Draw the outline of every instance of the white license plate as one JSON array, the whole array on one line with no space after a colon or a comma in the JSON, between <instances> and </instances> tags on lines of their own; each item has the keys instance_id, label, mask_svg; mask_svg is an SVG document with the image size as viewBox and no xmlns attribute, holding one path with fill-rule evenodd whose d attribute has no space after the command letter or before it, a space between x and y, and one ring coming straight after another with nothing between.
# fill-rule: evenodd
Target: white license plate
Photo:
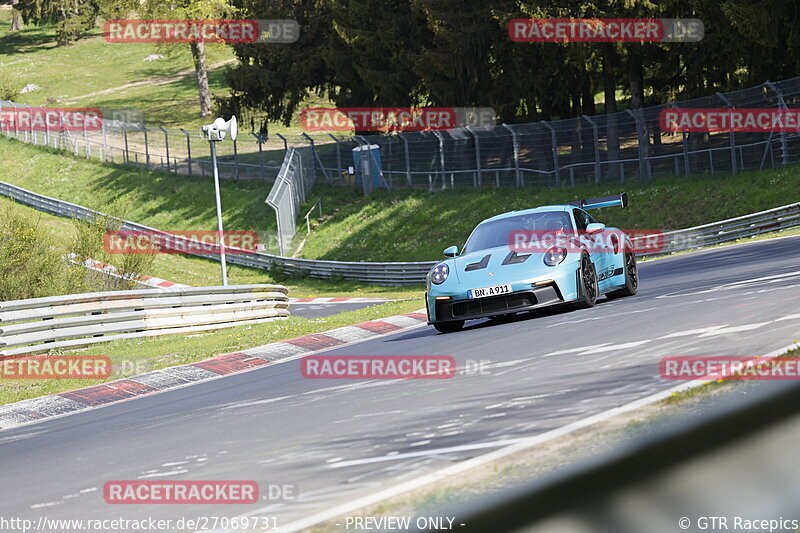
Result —
<instances>
[{"instance_id":1,"label":"white license plate","mask_svg":"<svg viewBox=\"0 0 800 533\"><path fill-rule=\"evenodd\" d=\"M492 286L488 287L472 289L468 291L469 298L472 299L480 298L504 294L512 292L511 284L504 284L502 285Z\"/></svg>"}]
</instances>

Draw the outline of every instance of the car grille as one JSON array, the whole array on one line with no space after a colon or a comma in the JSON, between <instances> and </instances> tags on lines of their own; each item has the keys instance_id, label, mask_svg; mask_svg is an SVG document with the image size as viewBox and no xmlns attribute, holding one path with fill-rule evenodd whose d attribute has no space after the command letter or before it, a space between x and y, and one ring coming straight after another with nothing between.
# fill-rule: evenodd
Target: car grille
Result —
<instances>
[{"instance_id":1,"label":"car grille","mask_svg":"<svg viewBox=\"0 0 800 533\"><path fill-rule=\"evenodd\" d=\"M537 299L533 292L519 292L471 300L451 302L446 302L440 307L441 312L438 316L456 319L469 316L482 315L489 313L500 313L533 306L537 303Z\"/></svg>"}]
</instances>

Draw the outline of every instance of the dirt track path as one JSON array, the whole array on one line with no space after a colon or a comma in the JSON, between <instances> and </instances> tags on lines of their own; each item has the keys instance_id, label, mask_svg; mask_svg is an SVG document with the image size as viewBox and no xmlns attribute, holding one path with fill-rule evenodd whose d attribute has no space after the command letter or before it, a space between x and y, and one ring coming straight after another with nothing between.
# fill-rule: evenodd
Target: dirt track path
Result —
<instances>
[{"instance_id":1,"label":"dirt track path","mask_svg":"<svg viewBox=\"0 0 800 533\"><path fill-rule=\"evenodd\" d=\"M172 75L159 77L126 84L119 86L101 90L74 97L67 101L68 104L83 99L113 93L130 88L144 86L154 86L165 85L181 79L195 74L194 68L189 68ZM236 59L230 59L208 66L207 69L210 70L236 62Z\"/></svg>"}]
</instances>

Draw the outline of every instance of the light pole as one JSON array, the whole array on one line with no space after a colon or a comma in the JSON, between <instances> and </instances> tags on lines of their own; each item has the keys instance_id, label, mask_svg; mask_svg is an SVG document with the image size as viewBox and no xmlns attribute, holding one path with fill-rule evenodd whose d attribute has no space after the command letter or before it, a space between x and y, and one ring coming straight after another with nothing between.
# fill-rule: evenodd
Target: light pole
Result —
<instances>
[{"instance_id":1,"label":"light pole","mask_svg":"<svg viewBox=\"0 0 800 533\"><path fill-rule=\"evenodd\" d=\"M223 285L228 286L222 214L218 169L217 164L215 143L221 141L225 138L226 134L230 135L231 141L236 139L238 130L236 117L232 116L230 120L226 122L222 118L218 118L210 125L202 126L201 130L205 139L209 141L212 161L216 200L216 207L218 223L218 235L219 243Z\"/></svg>"}]
</instances>

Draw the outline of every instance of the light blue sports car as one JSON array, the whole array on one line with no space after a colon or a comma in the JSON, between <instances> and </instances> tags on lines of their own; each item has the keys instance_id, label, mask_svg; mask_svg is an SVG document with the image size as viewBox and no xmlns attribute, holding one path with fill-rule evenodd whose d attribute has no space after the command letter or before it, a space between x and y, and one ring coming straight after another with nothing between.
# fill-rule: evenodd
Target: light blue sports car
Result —
<instances>
[{"instance_id":1,"label":"light blue sports car","mask_svg":"<svg viewBox=\"0 0 800 533\"><path fill-rule=\"evenodd\" d=\"M434 266L427 276L426 304L429 323L442 333L460 331L466 320L484 318L504 318L516 313L554 305L569 304L581 309L594 306L601 295L611 298L635 295L638 289L638 277L635 253L629 237L622 231L597 222L585 209L627 205L627 194L591 199L562 205L553 205L505 213L485 220L476 226L460 253L456 245L444 250L445 259Z\"/></svg>"}]
</instances>

